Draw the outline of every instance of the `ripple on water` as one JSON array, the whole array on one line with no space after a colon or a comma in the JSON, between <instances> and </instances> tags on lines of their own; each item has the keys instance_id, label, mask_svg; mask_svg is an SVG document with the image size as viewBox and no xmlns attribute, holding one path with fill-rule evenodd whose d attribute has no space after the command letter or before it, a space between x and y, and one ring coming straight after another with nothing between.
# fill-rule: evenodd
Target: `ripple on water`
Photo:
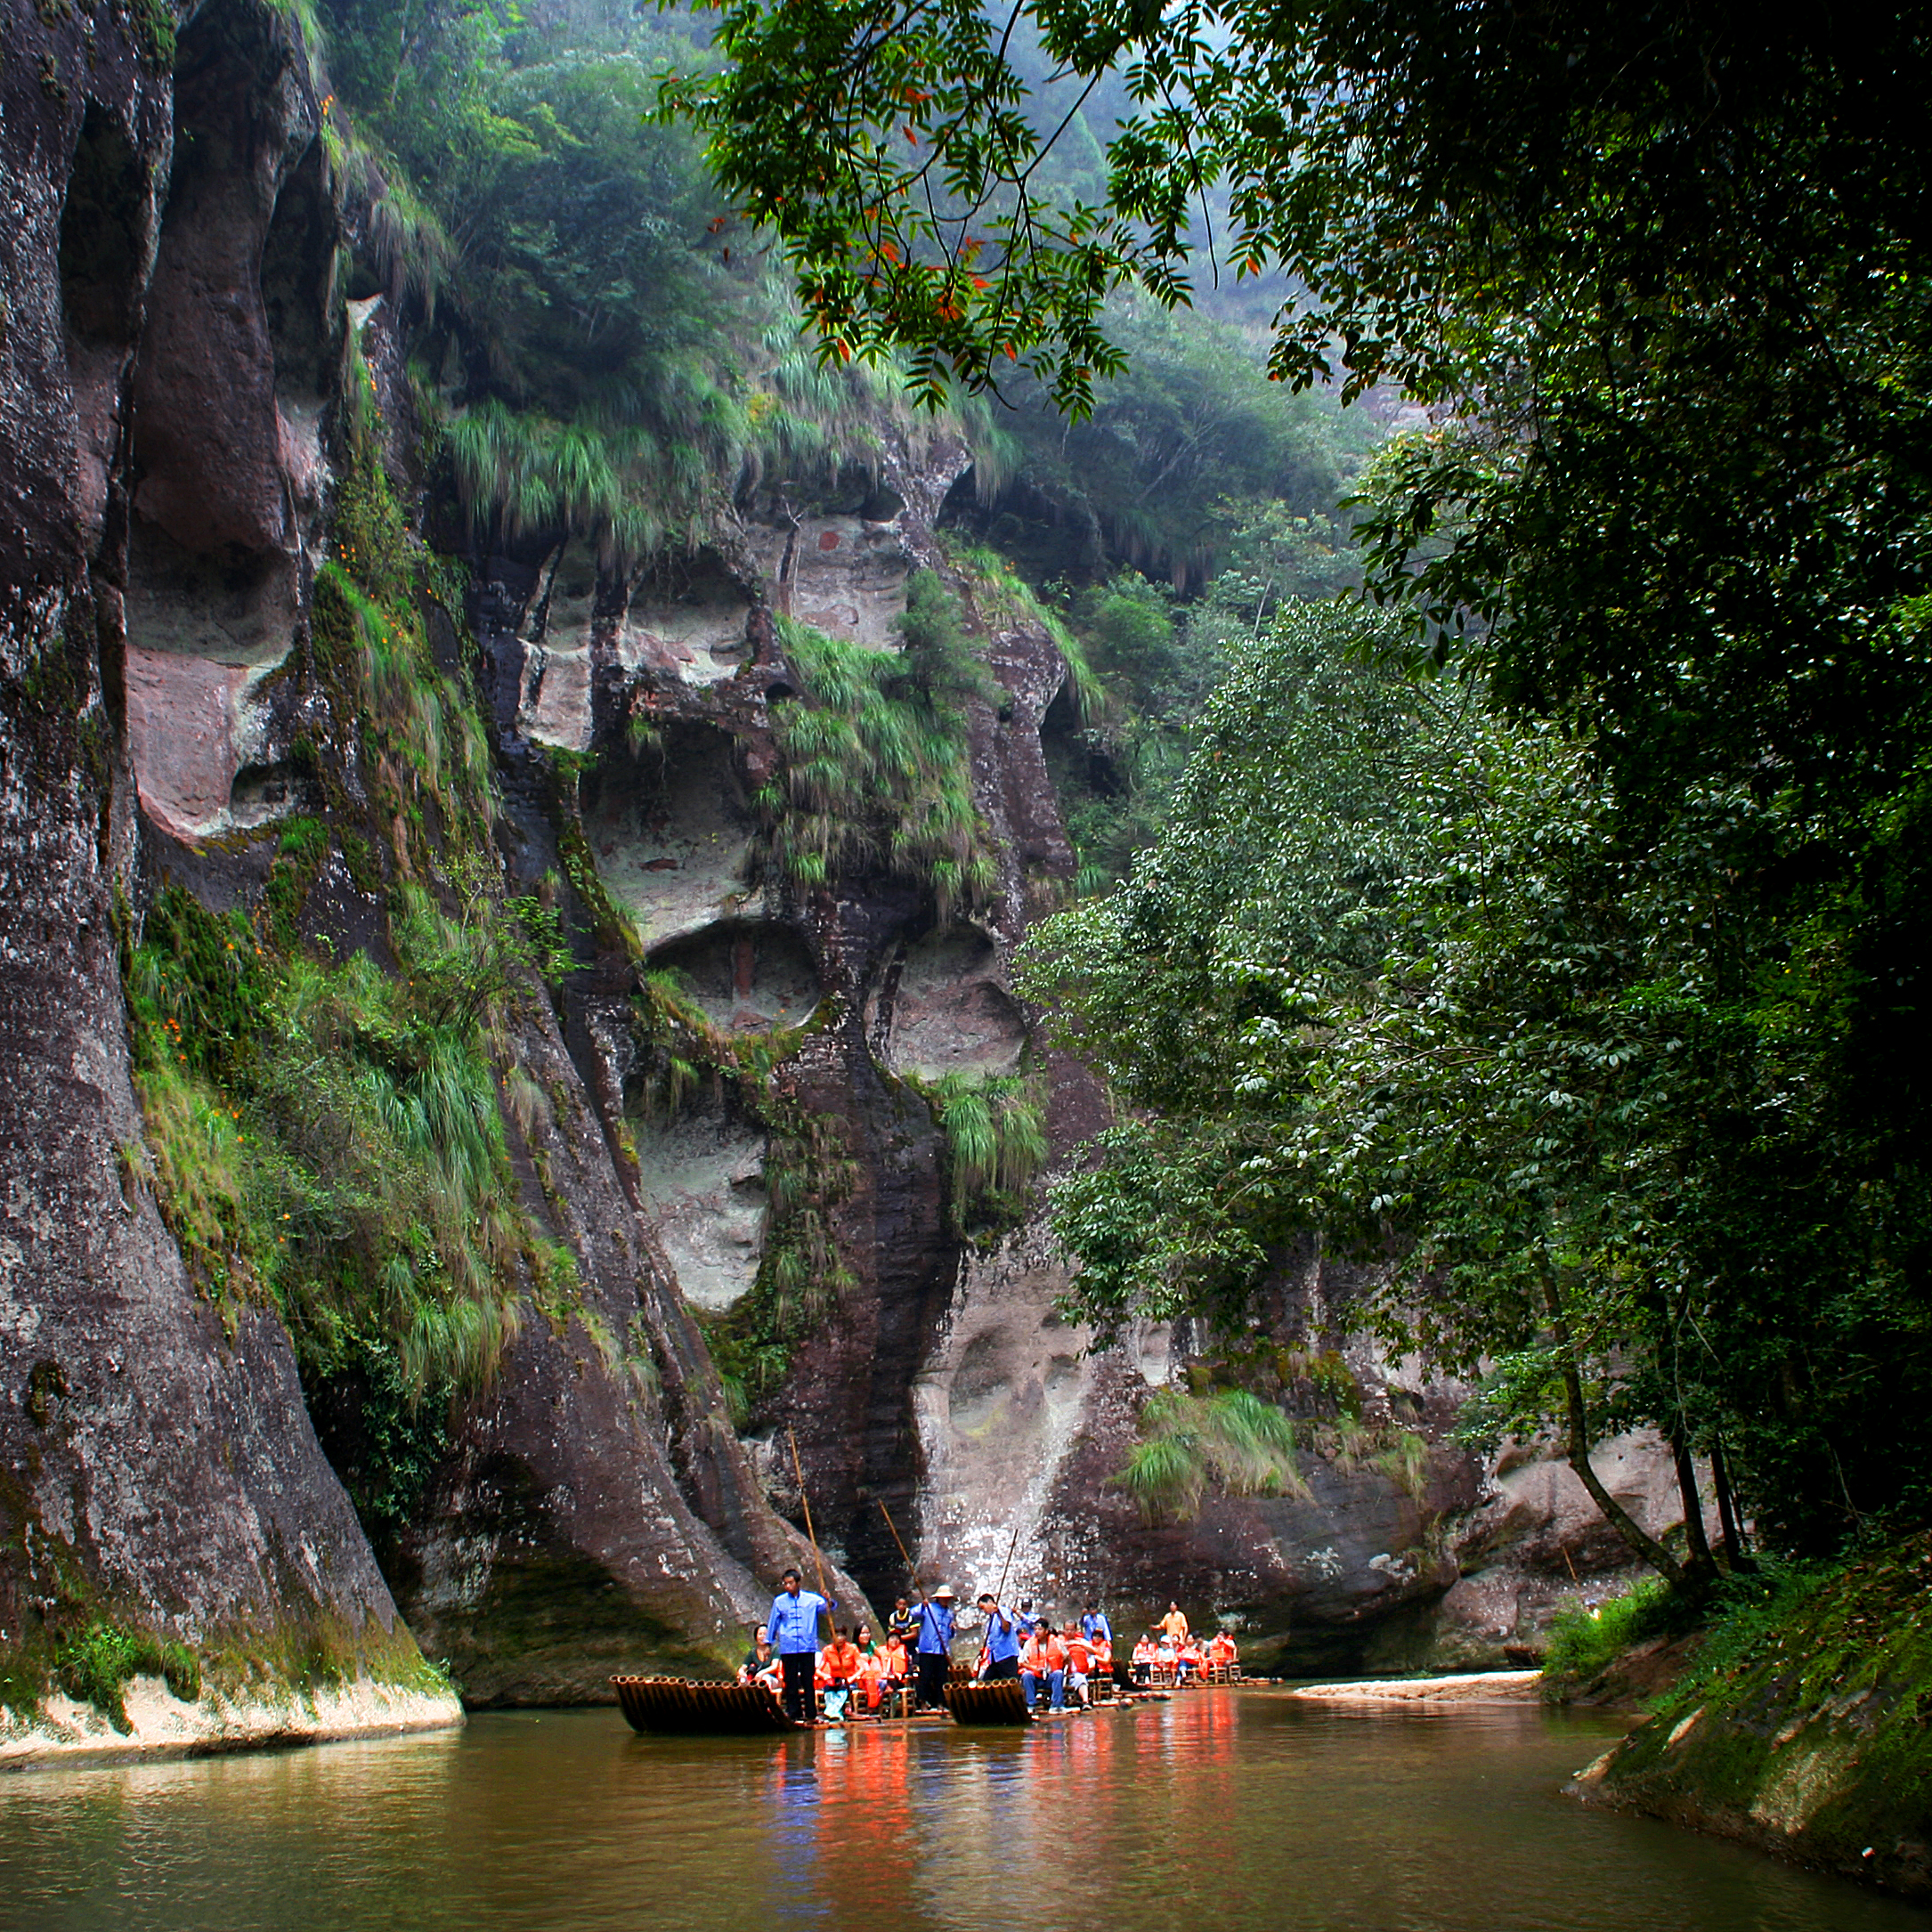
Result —
<instances>
[{"instance_id":1,"label":"ripple on water","mask_svg":"<svg viewBox=\"0 0 1932 1932\"><path fill-rule=\"evenodd\" d=\"M996 1928L1369 1932L1928 1932L1931 1914L1675 1828L1587 1809L1559 1796L1564 1778L1601 1749L1614 1724L1534 1709L1330 1710L1254 1693L1197 1692L1169 1703L1003 1734L881 1727L771 1741L634 1739L613 1710L484 1715L457 1733L335 1744L289 1753L26 1773L0 1780L0 1927L144 1932L361 1932L364 1928L564 1932L641 1928L747 1932L783 1925L860 1928Z\"/></svg>"}]
</instances>

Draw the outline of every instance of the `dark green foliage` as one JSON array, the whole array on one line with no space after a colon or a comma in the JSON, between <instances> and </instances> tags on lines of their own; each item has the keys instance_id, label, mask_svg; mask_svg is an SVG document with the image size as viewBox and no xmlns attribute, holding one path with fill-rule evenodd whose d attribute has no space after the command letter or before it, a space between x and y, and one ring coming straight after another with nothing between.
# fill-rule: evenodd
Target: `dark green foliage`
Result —
<instances>
[{"instance_id":1,"label":"dark green foliage","mask_svg":"<svg viewBox=\"0 0 1932 1932\"><path fill-rule=\"evenodd\" d=\"M380 1335L347 1338L340 1360L352 1366L337 1384L354 1409L353 1440L337 1440L324 1430L324 1443L367 1530L378 1540L394 1537L410 1522L449 1446L451 1404L458 1391L446 1378L425 1389L412 1384L394 1344Z\"/></svg>"},{"instance_id":2,"label":"dark green foliage","mask_svg":"<svg viewBox=\"0 0 1932 1932\"><path fill-rule=\"evenodd\" d=\"M1291 390L1265 379L1252 336L1197 313L1169 313L1150 303L1121 303L1108 312L1108 326L1129 360L1124 369L1095 384L1092 415L1069 425L1029 383L1017 385L1008 421L1020 448L1019 472L1076 524L1092 518L1113 558L1184 594L1199 593L1224 567L1242 568L1269 596L1323 595L1354 579L1349 520L1335 509L1381 432L1363 411L1344 413L1332 392ZM988 534L1027 559L1066 540L1028 525L983 486ZM1265 558L1256 532L1265 527L1278 534Z\"/></svg>"},{"instance_id":3,"label":"dark green foliage","mask_svg":"<svg viewBox=\"0 0 1932 1932\"><path fill-rule=\"evenodd\" d=\"M1449 1356L1546 1348L1571 1433L1649 1412L1676 1439L1725 1443L1760 1530L1785 1549L1818 1551L1932 1512L1928 1059L1904 1051L1926 1005L1932 486L1928 482L1927 42L1914 15L1887 14L1855 37L1813 13L1763 21L1721 10L1387 4L1223 9L1210 33L1186 10L1024 9L1018 25L919 5L882 29L818 0L740 0L720 31L738 65L692 93L728 182L781 236L809 300L860 350L894 342L976 384L1031 361L1063 404L1090 404L1119 362L1106 306L1123 279L1184 302L1196 210L1225 193L1221 261L1289 279L1271 366L1291 382L1402 383L1436 415L1390 453L1367 487L1367 589L1400 614L1391 661L1466 678L1471 767L1458 779L1446 737L1425 873L1332 878L1340 932L1369 952L1347 1000L1318 938L1296 951L1263 905L1156 932L1157 894L1136 893L1116 959L1156 987L1134 1068L1179 1094L1200 1074L1186 1124L1124 1129L1108 1173L1071 1184L1067 1226L1101 1302L1130 1277L1172 1304L1245 1292L1282 1229L1319 1214L1374 1245L1413 1238L1443 1288L1433 1338ZM1051 59L1128 98L1106 175L1040 173L1028 20ZM994 290L951 294L967 206L995 242L1018 238ZM899 196L935 155L959 203ZM1089 977L1085 1019L1117 990Z\"/></svg>"},{"instance_id":4,"label":"dark green foliage","mask_svg":"<svg viewBox=\"0 0 1932 1932\"><path fill-rule=\"evenodd\" d=\"M1556 1701L1571 1694L1604 1670L1633 1645L1681 1626L1684 1619L1668 1585L1658 1578L1643 1579L1624 1593L1607 1598L1594 1611L1579 1603L1559 1611L1551 1621L1542 1667L1544 1697Z\"/></svg>"}]
</instances>

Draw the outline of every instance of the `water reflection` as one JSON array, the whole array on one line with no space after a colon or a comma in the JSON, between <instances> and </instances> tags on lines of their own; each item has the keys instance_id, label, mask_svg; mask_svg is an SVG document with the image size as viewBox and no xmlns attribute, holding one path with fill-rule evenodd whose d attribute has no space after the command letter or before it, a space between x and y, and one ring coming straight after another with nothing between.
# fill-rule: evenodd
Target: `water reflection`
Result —
<instances>
[{"instance_id":1,"label":"water reflection","mask_svg":"<svg viewBox=\"0 0 1932 1932\"><path fill-rule=\"evenodd\" d=\"M1199 1692L1164 1705L1000 1734L888 1725L772 1741L636 1740L612 1711L486 1716L459 1734L337 1745L293 1753L0 1776L0 1927L168 1932L487 1927L512 1932L596 1932L629 1927L724 1932L790 1925L941 1932L1018 1919L1043 1928L1264 1928L1337 1932L1927 1932L1932 1915L1665 1826L1584 1810L1557 1795L1564 1775L1601 1749L1610 1725L1532 1711L1323 1713L1268 1693Z\"/></svg>"}]
</instances>

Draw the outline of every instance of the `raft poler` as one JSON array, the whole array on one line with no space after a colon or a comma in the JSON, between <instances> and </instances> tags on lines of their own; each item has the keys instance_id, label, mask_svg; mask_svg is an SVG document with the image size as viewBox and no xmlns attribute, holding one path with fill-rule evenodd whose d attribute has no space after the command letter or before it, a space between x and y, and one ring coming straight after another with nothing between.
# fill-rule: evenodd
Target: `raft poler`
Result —
<instances>
[{"instance_id":1,"label":"raft poler","mask_svg":"<svg viewBox=\"0 0 1932 1932\"><path fill-rule=\"evenodd\" d=\"M921 1590L917 1621L915 1709L942 1709L950 1661L950 1648L954 1634L954 1591L943 1584L929 1595Z\"/></svg>"},{"instance_id":2,"label":"raft poler","mask_svg":"<svg viewBox=\"0 0 1932 1932\"><path fill-rule=\"evenodd\" d=\"M1003 1610L991 1592L982 1594L977 1603L986 1619L985 1659L981 1673L984 1681L1019 1678L1020 1638L1018 1617Z\"/></svg>"},{"instance_id":3,"label":"raft poler","mask_svg":"<svg viewBox=\"0 0 1932 1932\"><path fill-rule=\"evenodd\" d=\"M781 1590L774 1600L767 1628L767 1638L778 1658L783 1678L783 1698L786 1713L800 1725L808 1722L808 1712L813 1709L814 1676L819 1647L818 1620L822 1612L830 1622L833 1604L819 1593L802 1591L799 1571L789 1568L781 1578Z\"/></svg>"}]
</instances>

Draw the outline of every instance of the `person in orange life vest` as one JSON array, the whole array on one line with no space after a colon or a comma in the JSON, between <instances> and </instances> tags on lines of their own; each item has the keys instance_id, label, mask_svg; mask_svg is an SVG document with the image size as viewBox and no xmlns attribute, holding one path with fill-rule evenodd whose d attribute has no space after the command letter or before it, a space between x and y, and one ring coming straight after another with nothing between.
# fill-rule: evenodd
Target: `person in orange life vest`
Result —
<instances>
[{"instance_id":1,"label":"person in orange life vest","mask_svg":"<svg viewBox=\"0 0 1932 1932\"><path fill-rule=\"evenodd\" d=\"M1189 1621L1176 1602L1171 1601L1169 1611L1160 1621L1159 1627L1172 1641L1177 1652L1186 1641L1189 1634Z\"/></svg>"},{"instance_id":2,"label":"person in orange life vest","mask_svg":"<svg viewBox=\"0 0 1932 1932\"><path fill-rule=\"evenodd\" d=\"M1084 1706L1088 1703L1087 1689L1092 1661L1092 1647L1076 1622L1068 1621L1062 1630L1062 1641L1067 1660L1066 1686L1070 1701L1076 1705Z\"/></svg>"},{"instance_id":3,"label":"person in orange life vest","mask_svg":"<svg viewBox=\"0 0 1932 1932\"><path fill-rule=\"evenodd\" d=\"M1229 1634L1222 1630L1211 1639L1207 1650L1209 1663L1215 1668L1231 1668L1237 1660L1237 1648L1234 1641Z\"/></svg>"},{"instance_id":4,"label":"person in orange life vest","mask_svg":"<svg viewBox=\"0 0 1932 1932\"><path fill-rule=\"evenodd\" d=\"M832 1723L842 1722L850 1693L859 1676L862 1657L854 1641L850 1628L843 1626L836 1631L833 1643L822 1653L821 1662L826 1679L824 1697L826 1717Z\"/></svg>"},{"instance_id":5,"label":"person in orange life vest","mask_svg":"<svg viewBox=\"0 0 1932 1932\"><path fill-rule=\"evenodd\" d=\"M905 1684L911 1673L912 1666L906 1647L895 1631L890 1635L880 1653L883 1666L886 1682L895 1686Z\"/></svg>"},{"instance_id":6,"label":"person in orange life vest","mask_svg":"<svg viewBox=\"0 0 1932 1932\"><path fill-rule=\"evenodd\" d=\"M1092 1676L1097 1679L1104 1679L1112 1676L1114 1671L1113 1646L1109 1638L1097 1636L1090 1640L1092 1657Z\"/></svg>"},{"instance_id":7,"label":"person in orange life vest","mask_svg":"<svg viewBox=\"0 0 1932 1932\"><path fill-rule=\"evenodd\" d=\"M1152 1668L1157 1658L1157 1652L1150 1633L1135 1643L1132 1655L1134 1680L1140 1684L1150 1683Z\"/></svg>"},{"instance_id":8,"label":"person in orange life vest","mask_svg":"<svg viewBox=\"0 0 1932 1932\"><path fill-rule=\"evenodd\" d=\"M886 1681L885 1660L882 1650L868 1653L861 1650L857 1684L867 1713L875 1713L880 1708Z\"/></svg>"},{"instance_id":9,"label":"person in orange life vest","mask_svg":"<svg viewBox=\"0 0 1932 1932\"><path fill-rule=\"evenodd\" d=\"M1029 1709L1035 1706L1043 1679L1048 1687L1051 1709L1064 1709L1066 1652L1057 1634L1044 1623L1035 1630L1021 1652L1020 1668Z\"/></svg>"}]
</instances>

